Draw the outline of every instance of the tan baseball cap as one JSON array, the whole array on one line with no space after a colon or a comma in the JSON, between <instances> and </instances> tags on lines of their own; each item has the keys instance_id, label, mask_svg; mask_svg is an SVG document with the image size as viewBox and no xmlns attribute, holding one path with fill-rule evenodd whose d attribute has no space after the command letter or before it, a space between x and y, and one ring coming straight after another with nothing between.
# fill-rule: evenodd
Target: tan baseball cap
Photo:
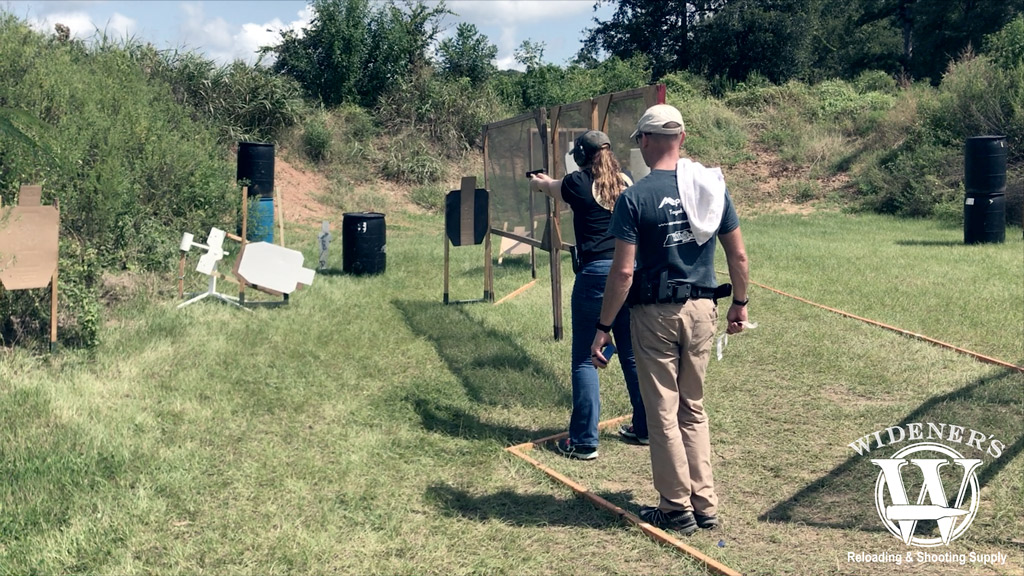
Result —
<instances>
[{"instance_id":1,"label":"tan baseball cap","mask_svg":"<svg viewBox=\"0 0 1024 576\"><path fill-rule=\"evenodd\" d=\"M658 104L647 109L638 122L636 130L630 136L631 139L635 138L641 133L646 133L676 135L684 132L685 128L680 111L672 106L665 104Z\"/></svg>"}]
</instances>

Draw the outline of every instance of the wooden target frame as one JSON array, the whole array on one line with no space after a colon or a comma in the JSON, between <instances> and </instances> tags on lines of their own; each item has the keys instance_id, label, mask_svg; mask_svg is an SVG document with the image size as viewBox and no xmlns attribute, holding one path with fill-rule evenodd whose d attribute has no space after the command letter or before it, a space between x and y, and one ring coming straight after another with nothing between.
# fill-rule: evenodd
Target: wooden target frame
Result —
<instances>
[{"instance_id":1,"label":"wooden target frame","mask_svg":"<svg viewBox=\"0 0 1024 576\"><path fill-rule=\"evenodd\" d=\"M444 264L444 282L443 303L447 305L494 301L491 249L489 206L489 197L486 189L476 189L476 176L462 177L460 189L449 192L445 199ZM449 290L450 286L450 245L459 246L478 245L484 243L484 281L482 298L466 300L450 300Z\"/></svg>"},{"instance_id":2,"label":"wooden target frame","mask_svg":"<svg viewBox=\"0 0 1024 576\"><path fill-rule=\"evenodd\" d=\"M51 306L49 350L52 354L57 348L57 325L60 215L58 200L51 206L41 204L42 187L38 185L24 185L20 187L17 205L4 208L0 201L0 288L8 291L45 288L50 287Z\"/></svg>"}]
</instances>

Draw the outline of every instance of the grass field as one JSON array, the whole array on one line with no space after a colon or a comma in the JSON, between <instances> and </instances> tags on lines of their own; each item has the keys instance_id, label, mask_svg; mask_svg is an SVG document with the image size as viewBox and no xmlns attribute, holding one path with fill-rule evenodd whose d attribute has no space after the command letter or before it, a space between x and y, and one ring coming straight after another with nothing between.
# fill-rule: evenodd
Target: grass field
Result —
<instances>
[{"instance_id":1,"label":"grass field","mask_svg":"<svg viewBox=\"0 0 1024 576\"><path fill-rule=\"evenodd\" d=\"M702 567L578 498L502 448L564 430L570 409L569 343L553 341L546 258L540 258L539 283L503 305L442 306L442 240L440 216L388 214L388 272L375 278L324 274L283 308L247 313L208 302L178 312L165 291L138 289L107 322L102 346L93 352L67 351L52 359L10 350L0 360L0 555L0 574L96 573L101 574L703 574ZM897 574L908 567L849 563L846 552L907 552L907 547L883 530L873 508L874 466L846 446L861 436L904 422L949 422L992 434L1007 446L1000 458L983 457L981 509L969 532L949 550L1009 553L1005 566L914 565L913 574L1019 574L1024 564L1024 380L1019 374L754 288L750 315L761 327L731 339L723 360L710 365L707 392L725 529L696 535L686 541L745 574ZM815 216L761 216L743 223L755 282L1020 364L1024 270L1020 229L1009 229L1003 246L964 247L958 232L923 222L823 213ZM647 452L605 435L599 460L582 464L536 450L542 461L629 510L654 501ZM482 289L481 248L453 248L452 299L478 298ZM601 376L604 418L628 413L623 378L613 368ZM494 278L499 299L530 280L522 261L506 260ZM302 247L314 262L315 230ZM573 279L565 261L564 306Z\"/></svg>"}]
</instances>

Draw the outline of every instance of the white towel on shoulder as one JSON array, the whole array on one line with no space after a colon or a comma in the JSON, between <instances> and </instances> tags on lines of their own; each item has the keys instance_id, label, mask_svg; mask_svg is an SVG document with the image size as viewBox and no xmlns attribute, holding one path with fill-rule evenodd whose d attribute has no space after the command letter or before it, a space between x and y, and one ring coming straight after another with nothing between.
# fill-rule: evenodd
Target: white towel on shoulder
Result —
<instances>
[{"instance_id":1,"label":"white towel on shoulder","mask_svg":"<svg viewBox=\"0 0 1024 576\"><path fill-rule=\"evenodd\" d=\"M698 245L702 245L715 235L720 225L723 216L726 185L720 167L708 168L699 163L683 158L678 161L676 173L680 200L688 219L691 230Z\"/></svg>"}]
</instances>

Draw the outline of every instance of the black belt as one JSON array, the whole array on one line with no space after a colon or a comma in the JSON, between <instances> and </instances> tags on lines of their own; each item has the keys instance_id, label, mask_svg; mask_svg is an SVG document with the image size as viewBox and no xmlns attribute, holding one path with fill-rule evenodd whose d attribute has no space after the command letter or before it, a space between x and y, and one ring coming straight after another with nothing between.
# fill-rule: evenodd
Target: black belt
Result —
<instances>
[{"instance_id":1,"label":"black belt","mask_svg":"<svg viewBox=\"0 0 1024 576\"><path fill-rule=\"evenodd\" d=\"M687 283L669 284L655 292L648 298L643 298L633 304L639 305L669 303L684 303L689 300L702 299L712 299L716 301L720 298L728 297L732 291L732 284L723 284L715 288L700 287Z\"/></svg>"}]
</instances>

